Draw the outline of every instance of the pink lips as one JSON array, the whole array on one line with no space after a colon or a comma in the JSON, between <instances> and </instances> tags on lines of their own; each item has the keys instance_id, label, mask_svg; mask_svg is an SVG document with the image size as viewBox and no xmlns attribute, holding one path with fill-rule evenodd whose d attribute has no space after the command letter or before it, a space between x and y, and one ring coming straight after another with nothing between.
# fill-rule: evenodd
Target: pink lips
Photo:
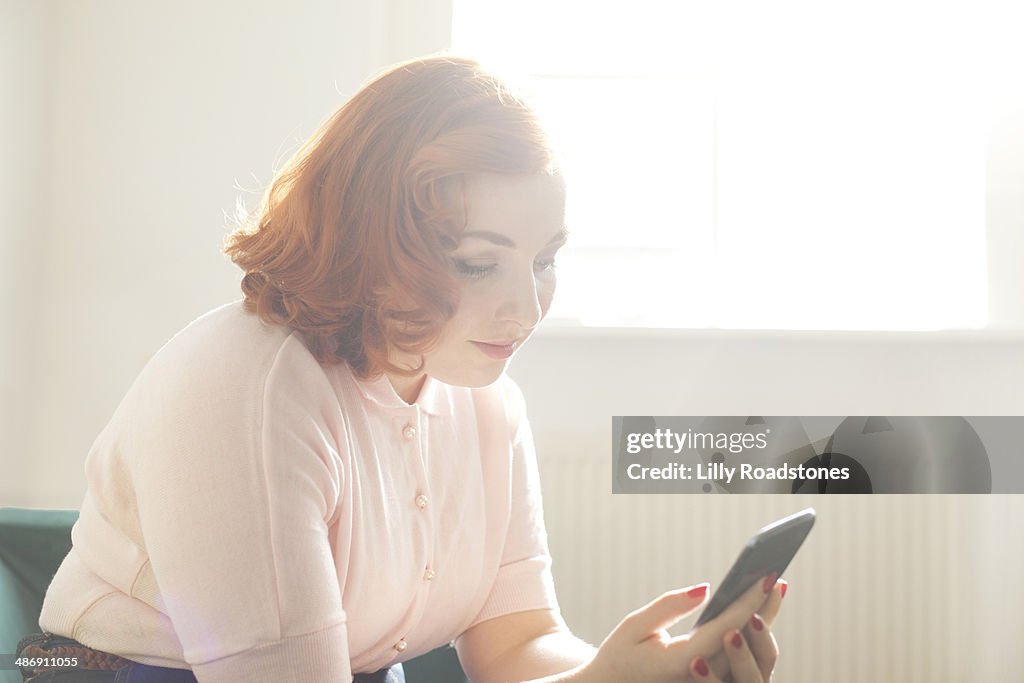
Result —
<instances>
[{"instance_id":1,"label":"pink lips","mask_svg":"<svg viewBox=\"0 0 1024 683\"><path fill-rule=\"evenodd\" d=\"M508 344L494 344L476 341L472 341L481 351L492 358L503 359L510 357L521 343L516 340Z\"/></svg>"}]
</instances>

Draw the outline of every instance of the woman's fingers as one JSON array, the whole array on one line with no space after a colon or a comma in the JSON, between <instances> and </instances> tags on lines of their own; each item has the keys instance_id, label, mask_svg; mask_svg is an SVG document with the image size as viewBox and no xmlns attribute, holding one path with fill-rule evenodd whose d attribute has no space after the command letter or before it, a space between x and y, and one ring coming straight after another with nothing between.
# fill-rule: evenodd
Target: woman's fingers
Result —
<instances>
[{"instance_id":1,"label":"woman's fingers","mask_svg":"<svg viewBox=\"0 0 1024 683\"><path fill-rule=\"evenodd\" d=\"M768 625L759 615L755 613L743 633L747 644L755 660L762 679L767 682L771 680L771 675L777 661L779 653L777 643Z\"/></svg>"},{"instance_id":2,"label":"woman's fingers","mask_svg":"<svg viewBox=\"0 0 1024 683\"><path fill-rule=\"evenodd\" d=\"M709 659L705 660L714 674L724 681L730 681L729 674L730 667L729 662L725 652L721 649Z\"/></svg>"},{"instance_id":3,"label":"woman's fingers","mask_svg":"<svg viewBox=\"0 0 1024 683\"><path fill-rule=\"evenodd\" d=\"M620 623L618 630L631 642L638 643L668 628L699 607L707 597L709 584L703 583L695 586L667 592L640 609L633 612Z\"/></svg>"},{"instance_id":4,"label":"woman's fingers","mask_svg":"<svg viewBox=\"0 0 1024 683\"><path fill-rule=\"evenodd\" d=\"M732 630L726 633L722 646L722 654L725 660L722 666L711 666L704 657L696 657L690 664L690 672L695 681L717 683L727 679L732 683L770 683L772 670L777 653L774 649L774 640L771 656L763 661L757 657L739 630ZM770 632L761 623L763 630L770 637ZM758 647L764 647L763 642Z\"/></svg>"},{"instance_id":5,"label":"woman's fingers","mask_svg":"<svg viewBox=\"0 0 1024 683\"><path fill-rule=\"evenodd\" d=\"M755 658L746 641L739 630L734 629L726 633L723 643L723 649L729 661L730 672L733 683L764 683L769 679L765 678Z\"/></svg>"},{"instance_id":6,"label":"woman's fingers","mask_svg":"<svg viewBox=\"0 0 1024 683\"><path fill-rule=\"evenodd\" d=\"M773 588L765 603L758 612L769 626L773 624L781 606L785 594L789 584L784 579L779 579Z\"/></svg>"},{"instance_id":7,"label":"woman's fingers","mask_svg":"<svg viewBox=\"0 0 1024 683\"><path fill-rule=\"evenodd\" d=\"M788 583L780 578L759 612L754 615L743 630L743 635L746 640L758 663L758 667L765 681L769 681L778 657L778 646L771 629L774 620L777 616L788 587Z\"/></svg>"},{"instance_id":8,"label":"woman's fingers","mask_svg":"<svg viewBox=\"0 0 1024 683\"><path fill-rule=\"evenodd\" d=\"M679 640L687 640L701 655L708 656L721 649L721 639L725 632L743 628L754 613L760 611L768 598L776 579L774 574L756 582L720 614Z\"/></svg>"},{"instance_id":9,"label":"woman's fingers","mask_svg":"<svg viewBox=\"0 0 1024 683\"><path fill-rule=\"evenodd\" d=\"M759 615L755 613L742 633L743 637L755 660L757 668L763 680L769 682L778 659L779 653L777 642L769 627ZM723 648L706 661L711 670L724 681L731 681L730 675L731 665L728 648Z\"/></svg>"},{"instance_id":10,"label":"woman's fingers","mask_svg":"<svg viewBox=\"0 0 1024 683\"><path fill-rule=\"evenodd\" d=\"M702 657L698 656L691 661L689 666L689 670L693 679L701 683L722 683L722 678L709 666L707 661Z\"/></svg>"},{"instance_id":11,"label":"woman's fingers","mask_svg":"<svg viewBox=\"0 0 1024 683\"><path fill-rule=\"evenodd\" d=\"M605 681L639 680L664 682L684 680L701 683L764 683L766 675L770 677L777 653L770 633L750 638L749 646L740 631L766 601L777 577L773 575L764 578L741 595L718 616L687 634L671 640L665 629L699 607L707 599L708 585L702 584L666 593L626 616L601 644L591 661L583 669L591 679ZM760 619L753 623L767 631L767 625Z\"/></svg>"}]
</instances>

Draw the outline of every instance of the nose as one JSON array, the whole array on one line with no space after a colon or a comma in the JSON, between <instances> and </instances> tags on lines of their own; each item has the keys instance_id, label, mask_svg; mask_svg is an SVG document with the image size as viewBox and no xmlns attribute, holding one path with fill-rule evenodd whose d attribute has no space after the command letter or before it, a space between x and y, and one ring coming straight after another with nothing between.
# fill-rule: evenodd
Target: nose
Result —
<instances>
[{"instance_id":1,"label":"nose","mask_svg":"<svg viewBox=\"0 0 1024 683\"><path fill-rule=\"evenodd\" d=\"M544 315L546 306L540 299L545 295L538 287L537 279L531 268L524 273L517 273L513 281L509 283L497 313L498 318L516 323L523 330L529 330L538 325Z\"/></svg>"}]
</instances>

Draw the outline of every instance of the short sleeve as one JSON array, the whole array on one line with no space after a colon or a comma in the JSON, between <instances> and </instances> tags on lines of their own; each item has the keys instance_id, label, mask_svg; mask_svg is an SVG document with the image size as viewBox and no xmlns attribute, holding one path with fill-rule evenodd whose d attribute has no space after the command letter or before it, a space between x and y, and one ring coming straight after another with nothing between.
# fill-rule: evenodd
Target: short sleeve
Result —
<instances>
[{"instance_id":1,"label":"short sleeve","mask_svg":"<svg viewBox=\"0 0 1024 683\"><path fill-rule=\"evenodd\" d=\"M188 662L200 683L227 683L257 681L351 681L345 614L326 524L337 504L343 472L338 452L337 423L332 421L334 397L320 367L292 335L267 362L265 374L250 368L248 374L263 379L257 385L230 367L180 371L137 417L132 472L141 527L155 582Z\"/></svg>"},{"instance_id":2,"label":"short sleeve","mask_svg":"<svg viewBox=\"0 0 1024 683\"><path fill-rule=\"evenodd\" d=\"M468 628L488 619L516 612L538 609L550 609L559 612L551 569L551 562L544 519L541 487L532 432L527 416L522 392L514 382L505 377L503 390L511 444L510 483L510 513L507 533L497 574L483 607Z\"/></svg>"}]
</instances>

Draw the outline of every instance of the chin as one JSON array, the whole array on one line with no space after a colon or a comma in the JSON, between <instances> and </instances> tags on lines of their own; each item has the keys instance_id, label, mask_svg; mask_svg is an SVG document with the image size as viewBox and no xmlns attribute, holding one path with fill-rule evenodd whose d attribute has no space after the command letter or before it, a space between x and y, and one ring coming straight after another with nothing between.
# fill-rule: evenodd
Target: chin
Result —
<instances>
[{"instance_id":1,"label":"chin","mask_svg":"<svg viewBox=\"0 0 1024 683\"><path fill-rule=\"evenodd\" d=\"M450 377L436 377L441 381L449 385L470 388L481 388L491 385L499 379L505 370L507 363L495 363L494 367L490 368L482 368L478 371L471 373L464 372Z\"/></svg>"}]
</instances>

